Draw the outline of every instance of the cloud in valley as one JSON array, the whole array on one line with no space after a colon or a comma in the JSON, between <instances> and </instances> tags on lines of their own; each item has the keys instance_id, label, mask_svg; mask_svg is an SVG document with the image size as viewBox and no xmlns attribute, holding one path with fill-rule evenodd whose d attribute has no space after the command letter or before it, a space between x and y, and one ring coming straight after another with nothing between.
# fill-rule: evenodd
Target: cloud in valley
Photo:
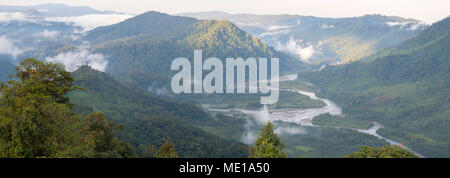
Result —
<instances>
[{"instance_id":1,"label":"cloud in valley","mask_svg":"<svg viewBox=\"0 0 450 178\"><path fill-rule=\"evenodd\" d=\"M94 69L101 71L105 71L106 68L108 64L108 62L103 54L91 53L84 47L82 47L82 48L76 51L71 51L63 53L61 53L53 57L48 57L47 56L46 61L56 63L60 63L65 65L66 69L67 70L72 72L73 71L77 70L80 66L84 65L88 65Z\"/></svg>"},{"instance_id":2,"label":"cloud in valley","mask_svg":"<svg viewBox=\"0 0 450 178\"><path fill-rule=\"evenodd\" d=\"M46 18L47 21L60 22L64 22L69 24L73 24L73 25L82 27L84 32L91 30L99 26L105 26L115 24L120 22L126 19L133 17L132 15L124 14L91 14L87 15L80 16L66 17L54 17Z\"/></svg>"},{"instance_id":3,"label":"cloud in valley","mask_svg":"<svg viewBox=\"0 0 450 178\"><path fill-rule=\"evenodd\" d=\"M290 135L301 134L305 134L307 133L304 129L296 127L279 127L277 128L273 131L279 135Z\"/></svg>"},{"instance_id":4,"label":"cloud in valley","mask_svg":"<svg viewBox=\"0 0 450 178\"><path fill-rule=\"evenodd\" d=\"M277 50L288 52L297 56L302 60L306 62L308 62L308 59L312 57L314 54L318 52L316 49L317 48L322 44L320 42L316 45L309 44L305 46L302 45L292 38L290 38L290 39L287 43L283 44L280 42L279 41L276 48L279 49Z\"/></svg>"},{"instance_id":5,"label":"cloud in valley","mask_svg":"<svg viewBox=\"0 0 450 178\"><path fill-rule=\"evenodd\" d=\"M33 17L21 12L0 12L0 22L6 23L10 23L12 21L29 22L37 22L38 20L34 18Z\"/></svg>"},{"instance_id":6,"label":"cloud in valley","mask_svg":"<svg viewBox=\"0 0 450 178\"><path fill-rule=\"evenodd\" d=\"M57 31L51 31L45 30L43 31L38 33L33 36L39 37L50 38L54 38L56 37L61 33Z\"/></svg>"},{"instance_id":7,"label":"cloud in valley","mask_svg":"<svg viewBox=\"0 0 450 178\"><path fill-rule=\"evenodd\" d=\"M23 51L14 45L14 41L3 35L4 36L0 36L0 54L6 54L10 55L15 59L16 59L18 55L22 53Z\"/></svg>"},{"instance_id":8,"label":"cloud in valley","mask_svg":"<svg viewBox=\"0 0 450 178\"><path fill-rule=\"evenodd\" d=\"M414 31L421 27L426 27L426 25L425 23L415 22L400 22L390 21L385 24L391 27L397 26L401 28L402 29Z\"/></svg>"}]
</instances>

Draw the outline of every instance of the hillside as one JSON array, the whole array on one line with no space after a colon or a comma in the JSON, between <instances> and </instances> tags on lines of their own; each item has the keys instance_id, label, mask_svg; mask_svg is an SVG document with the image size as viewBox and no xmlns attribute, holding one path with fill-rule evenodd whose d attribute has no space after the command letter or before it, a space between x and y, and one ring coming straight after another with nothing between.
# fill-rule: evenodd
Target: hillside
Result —
<instances>
[{"instance_id":1,"label":"hillside","mask_svg":"<svg viewBox=\"0 0 450 178\"><path fill-rule=\"evenodd\" d=\"M450 114L449 94L450 74L450 51L450 17L434 24L415 37L406 41L400 45L380 52L366 61L356 62L343 66L337 66L327 67L319 72L304 73L299 75L317 85L321 89L320 94L332 99L342 106L344 113L358 119L381 122L385 127L380 129L379 133L394 139L429 157L449 157L450 139L448 132L450 125L448 118Z\"/></svg>"},{"instance_id":2,"label":"hillside","mask_svg":"<svg viewBox=\"0 0 450 178\"><path fill-rule=\"evenodd\" d=\"M180 103L164 100L153 96L138 88L125 86L116 81L107 74L94 70L86 66L83 66L72 74L75 79L75 85L85 88L83 90L70 93L71 102L75 104L74 109L80 113L84 114L93 110L103 112L107 118L113 121L124 125L124 129L120 137L134 145L141 157L147 155L149 146L153 145L158 147L166 141L174 143L176 149L179 153L181 157L245 157L248 153L246 145L238 142L222 139L217 136L208 133L195 126L202 126L213 125L216 123L209 115L199 108L189 104Z\"/></svg>"},{"instance_id":3,"label":"hillside","mask_svg":"<svg viewBox=\"0 0 450 178\"><path fill-rule=\"evenodd\" d=\"M269 45L274 47L278 50L285 51L305 61L308 61L313 64L320 64L346 62L355 61L366 57L382 49L396 45L418 34L427 26L419 21L415 20L392 16L374 15L367 15L359 17L343 18L326 18L310 16L290 15L265 15L243 14L231 14L223 12L214 11L212 12L184 13L179 15L201 19L225 19L237 24L240 28L261 39Z\"/></svg>"},{"instance_id":4,"label":"hillside","mask_svg":"<svg viewBox=\"0 0 450 178\"><path fill-rule=\"evenodd\" d=\"M175 72L170 72L170 65L173 59L180 57L185 57L192 60L194 48L203 50L203 58L216 57L223 60L228 57L241 57L245 58L252 57L276 57L280 58L280 71L286 72L295 70L298 71L305 68L305 64L286 54L277 51L273 48L267 45L261 40L252 36L228 21L206 20L197 20L192 18L173 16L152 11L142 14L118 24L104 27L100 27L89 32L84 39L85 40L92 42L91 50L96 53L101 53L108 57L109 63L106 71L116 78L123 82L135 84L143 88L153 88L170 87L168 83L171 76Z\"/></svg>"}]
</instances>

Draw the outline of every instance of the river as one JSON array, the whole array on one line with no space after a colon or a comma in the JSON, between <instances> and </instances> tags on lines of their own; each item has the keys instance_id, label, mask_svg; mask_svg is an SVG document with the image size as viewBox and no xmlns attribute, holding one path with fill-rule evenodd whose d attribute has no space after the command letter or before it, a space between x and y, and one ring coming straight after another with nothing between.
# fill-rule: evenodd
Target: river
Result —
<instances>
[{"instance_id":1,"label":"river","mask_svg":"<svg viewBox=\"0 0 450 178\"><path fill-rule=\"evenodd\" d=\"M289 89L280 89L280 91L286 91L295 92L307 96L311 99L316 100L320 100L326 104L326 105L320 108L312 108L304 109L298 108L276 109L269 109L266 104L261 110L230 109L221 109L207 108L208 110L213 111L229 112L234 111L238 111L253 117L257 119L262 123L266 123L269 121L281 121L293 123L304 126L321 127L312 123L313 118L322 114L328 113L331 115L341 115L342 111L340 107L329 99L317 97L315 93L294 88ZM383 128L382 124L376 122L372 122L373 126L368 129L362 129L350 128L353 130L370 135L371 135L384 140L392 145L396 145L409 150L414 153L420 157L425 157L420 154L416 152L404 145L400 143L380 135L377 132L378 129ZM280 82L288 81L292 81L297 79L297 74L290 74L279 77Z\"/></svg>"}]
</instances>

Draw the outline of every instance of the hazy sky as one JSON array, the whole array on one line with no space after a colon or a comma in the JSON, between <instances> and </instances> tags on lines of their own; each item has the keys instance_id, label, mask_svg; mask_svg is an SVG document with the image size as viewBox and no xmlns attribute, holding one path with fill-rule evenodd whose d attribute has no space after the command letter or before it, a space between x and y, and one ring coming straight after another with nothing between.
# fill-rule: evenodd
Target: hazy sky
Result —
<instances>
[{"instance_id":1,"label":"hazy sky","mask_svg":"<svg viewBox=\"0 0 450 178\"><path fill-rule=\"evenodd\" d=\"M153 10L172 14L184 12L209 11L218 10L233 13L277 14L292 14L309 15L325 17L343 17L360 16L366 14L372 14L376 13L386 15L392 15L418 19L430 23L444 18L450 15L450 0L0 0L0 5L31 5L47 3L60 3L77 6L84 5L92 7L99 10L111 10L138 14L146 11Z\"/></svg>"}]
</instances>

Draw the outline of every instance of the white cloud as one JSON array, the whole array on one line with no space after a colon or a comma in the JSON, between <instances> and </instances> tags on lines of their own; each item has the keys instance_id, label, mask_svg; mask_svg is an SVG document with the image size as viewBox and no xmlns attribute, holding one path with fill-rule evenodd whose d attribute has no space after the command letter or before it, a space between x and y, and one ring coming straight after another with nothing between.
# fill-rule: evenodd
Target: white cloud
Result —
<instances>
[{"instance_id":1,"label":"white cloud","mask_svg":"<svg viewBox=\"0 0 450 178\"><path fill-rule=\"evenodd\" d=\"M304 134L308 133L303 129L301 128L291 127L279 127L274 130L278 135L285 135L283 134L291 135L300 134Z\"/></svg>"},{"instance_id":2,"label":"white cloud","mask_svg":"<svg viewBox=\"0 0 450 178\"><path fill-rule=\"evenodd\" d=\"M425 27L426 25L425 23L413 22L404 22L390 21L385 24L391 27L397 26L401 28L402 29L409 30L413 31L416 30L421 27Z\"/></svg>"},{"instance_id":3,"label":"white cloud","mask_svg":"<svg viewBox=\"0 0 450 178\"><path fill-rule=\"evenodd\" d=\"M284 45L279 42L278 41L277 48L278 50L288 52L292 54L296 55L302 60L306 62L308 62L308 59L312 57L314 54L318 52L315 48L317 48L321 45L320 41L317 45L314 45L310 44L305 47L305 46L300 45L297 41L292 38L290 38L290 40L285 44ZM301 39L300 42L302 41Z\"/></svg>"},{"instance_id":4,"label":"white cloud","mask_svg":"<svg viewBox=\"0 0 450 178\"><path fill-rule=\"evenodd\" d=\"M289 29L284 29L286 30L273 31L261 33L260 35L257 35L261 37L268 36L273 36L282 34L286 34L290 32L290 31Z\"/></svg>"},{"instance_id":5,"label":"white cloud","mask_svg":"<svg viewBox=\"0 0 450 178\"><path fill-rule=\"evenodd\" d=\"M329 29L336 28L334 27L336 26L332 25L323 24L322 27L324 29Z\"/></svg>"},{"instance_id":6,"label":"white cloud","mask_svg":"<svg viewBox=\"0 0 450 178\"><path fill-rule=\"evenodd\" d=\"M88 51L85 47L80 47L82 48L76 51L70 51L65 53L61 53L53 57L48 57L47 56L46 61L56 63L60 63L65 65L67 71L74 71L78 69L79 67L83 65L87 65L93 68L94 69L101 71L105 71L106 68L108 64L108 62L103 54L99 54L97 53L93 54Z\"/></svg>"},{"instance_id":7,"label":"white cloud","mask_svg":"<svg viewBox=\"0 0 450 178\"><path fill-rule=\"evenodd\" d=\"M307 60L315 54L317 52L314 49L313 45L310 45L304 48L299 47L297 50L297 51L299 55L302 59Z\"/></svg>"},{"instance_id":8,"label":"white cloud","mask_svg":"<svg viewBox=\"0 0 450 178\"><path fill-rule=\"evenodd\" d=\"M275 25L271 25L264 28L268 31L271 31L283 29L289 28L289 26L281 26Z\"/></svg>"},{"instance_id":9,"label":"white cloud","mask_svg":"<svg viewBox=\"0 0 450 178\"><path fill-rule=\"evenodd\" d=\"M51 31L45 30L43 31L38 33L33 36L39 37L52 38L53 38L57 37L60 33L57 31Z\"/></svg>"},{"instance_id":10,"label":"white cloud","mask_svg":"<svg viewBox=\"0 0 450 178\"><path fill-rule=\"evenodd\" d=\"M0 22L4 22L8 23L12 21L30 22L37 22L38 20L34 18L33 17L21 12L0 12Z\"/></svg>"},{"instance_id":11,"label":"white cloud","mask_svg":"<svg viewBox=\"0 0 450 178\"><path fill-rule=\"evenodd\" d=\"M14 41L10 39L3 35L4 36L0 36L0 53L3 54L7 54L11 55L14 59L16 59L18 55L22 53L23 51L14 45Z\"/></svg>"},{"instance_id":12,"label":"white cloud","mask_svg":"<svg viewBox=\"0 0 450 178\"><path fill-rule=\"evenodd\" d=\"M46 18L47 21L62 22L75 25L75 26L79 26L83 28L83 32L85 32L93 29L99 26L103 26L115 24L120 22L126 19L133 17L132 15L122 14L91 14L87 15L80 16L66 17L54 17Z\"/></svg>"}]
</instances>

